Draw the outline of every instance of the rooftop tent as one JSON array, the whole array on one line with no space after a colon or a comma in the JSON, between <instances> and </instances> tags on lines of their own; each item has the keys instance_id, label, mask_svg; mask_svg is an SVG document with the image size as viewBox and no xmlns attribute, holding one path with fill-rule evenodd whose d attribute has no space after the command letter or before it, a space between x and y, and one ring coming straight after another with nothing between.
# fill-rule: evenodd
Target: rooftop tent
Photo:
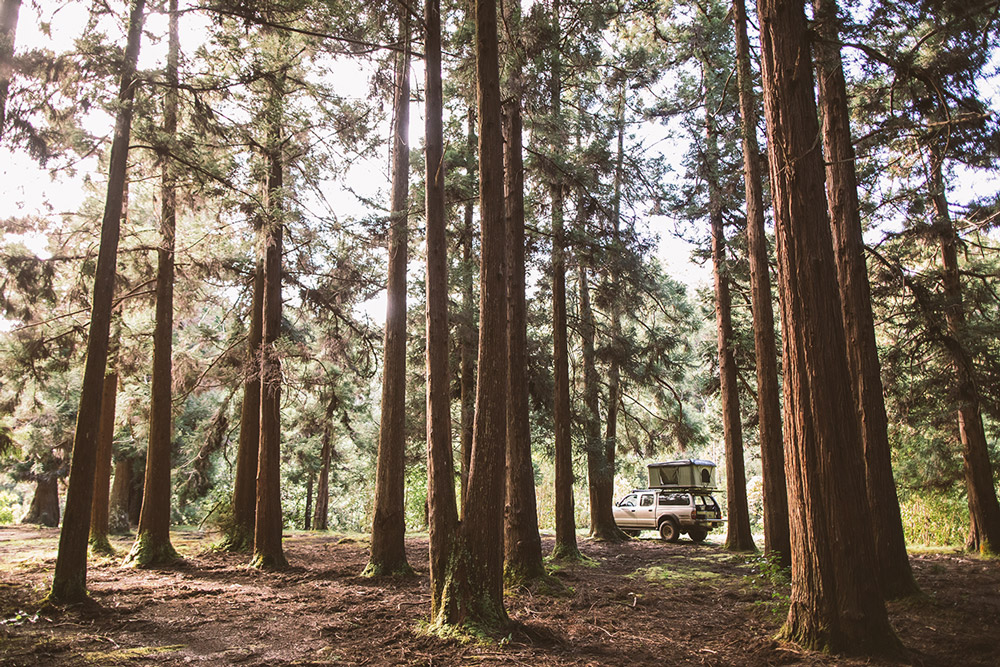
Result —
<instances>
[{"instance_id":1,"label":"rooftop tent","mask_svg":"<svg viewBox=\"0 0 1000 667\"><path fill-rule=\"evenodd\" d=\"M707 460L688 459L648 464L649 488L696 488L713 489L715 485L715 472L716 464Z\"/></svg>"}]
</instances>

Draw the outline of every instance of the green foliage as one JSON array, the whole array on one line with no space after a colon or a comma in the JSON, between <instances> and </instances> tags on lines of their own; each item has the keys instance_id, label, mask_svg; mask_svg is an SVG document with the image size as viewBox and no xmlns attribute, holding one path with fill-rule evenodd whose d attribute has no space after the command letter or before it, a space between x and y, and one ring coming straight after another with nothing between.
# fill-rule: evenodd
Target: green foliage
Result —
<instances>
[{"instance_id":1,"label":"green foliage","mask_svg":"<svg viewBox=\"0 0 1000 667\"><path fill-rule=\"evenodd\" d=\"M964 547L967 538L969 528L968 521L969 514L967 500L964 494L957 491L945 492L924 489L921 493L905 492L900 495L900 511L907 543L914 545Z\"/></svg>"}]
</instances>

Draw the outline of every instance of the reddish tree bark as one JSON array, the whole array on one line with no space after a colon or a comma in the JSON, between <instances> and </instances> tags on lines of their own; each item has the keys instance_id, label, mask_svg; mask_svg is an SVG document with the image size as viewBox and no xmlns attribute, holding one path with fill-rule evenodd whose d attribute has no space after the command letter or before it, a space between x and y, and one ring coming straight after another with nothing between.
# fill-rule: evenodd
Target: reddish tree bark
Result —
<instances>
[{"instance_id":1,"label":"reddish tree bark","mask_svg":"<svg viewBox=\"0 0 1000 667\"><path fill-rule=\"evenodd\" d=\"M780 392L778 380L771 287L769 268L757 130L758 119L750 63L750 50L747 28L746 6L743 0L733 0L738 85L740 93L741 120L747 217L747 237L750 271L752 314L753 319L758 403L758 427L762 464L765 554L776 555L780 566L787 567L791 565L788 506L780 409Z\"/></svg>"},{"instance_id":2,"label":"reddish tree bark","mask_svg":"<svg viewBox=\"0 0 1000 667\"><path fill-rule=\"evenodd\" d=\"M724 431L728 512L726 548L735 551L751 551L755 549L751 533L746 488L742 430L738 392L738 381L734 350L734 336L732 323L729 272L725 252L725 237L722 204L722 194L719 182L719 164L717 132L711 111L706 110L706 158L708 172L709 212L711 228L713 272L716 310L717 349L719 368L722 418Z\"/></svg>"},{"instance_id":3,"label":"reddish tree bark","mask_svg":"<svg viewBox=\"0 0 1000 667\"><path fill-rule=\"evenodd\" d=\"M425 85L426 309L426 405L428 465L428 495L427 499L431 596L431 622L437 624L450 622L456 612L455 600L446 594L450 565L455 550L458 525L450 428L449 368L448 353L448 295L447 244L445 220L441 61L441 21L439 0L425 0Z\"/></svg>"},{"instance_id":4,"label":"reddish tree bark","mask_svg":"<svg viewBox=\"0 0 1000 667\"><path fill-rule=\"evenodd\" d=\"M772 190L774 197L784 352L784 413L786 433L786 466L791 514L792 578L791 604L782 635L809 648L864 654L899 650L875 577L871 525L862 503L865 497L863 448L852 396L829 219L825 205L824 170L813 90L809 36L803 5L793 0L759 0L762 65Z\"/></svg>"},{"instance_id":5,"label":"reddish tree bark","mask_svg":"<svg viewBox=\"0 0 1000 667\"><path fill-rule=\"evenodd\" d=\"M545 574L538 526L534 474L531 456L531 447L526 353L527 349L525 275L524 175L521 108L523 83L520 62L519 43L511 42L514 51L504 114L504 141L508 334L507 343L508 393L506 463L507 468L504 547L505 579L509 582L527 582ZM515 35L519 35L520 17L519 5L507 2L504 6L506 22Z\"/></svg>"},{"instance_id":6,"label":"reddish tree bark","mask_svg":"<svg viewBox=\"0 0 1000 667\"><path fill-rule=\"evenodd\" d=\"M105 374L101 406L102 412L99 433L95 479L95 489L92 506L89 542L92 549L104 553L114 553L108 537L109 529L110 489L118 377L117 371L111 371Z\"/></svg>"},{"instance_id":7,"label":"reddish tree bark","mask_svg":"<svg viewBox=\"0 0 1000 667\"><path fill-rule=\"evenodd\" d=\"M409 130L410 76L410 41L409 12L404 8L400 8L400 39L405 45L396 62L396 89L394 109L395 122L393 138L392 194L388 248L389 254L380 431L376 475L375 501L370 554L365 573L371 575L413 572L406 559L404 539L405 533L404 490L406 351L406 276L408 256L408 212L409 148L407 138Z\"/></svg>"},{"instance_id":8,"label":"reddish tree bark","mask_svg":"<svg viewBox=\"0 0 1000 667\"><path fill-rule=\"evenodd\" d=\"M130 12L129 26L124 58L122 62L116 121L109 168L109 179L102 222L101 239L95 276L90 327L74 444L72 464L63 526L49 600L57 603L82 601L86 596L87 549L93 494L103 381L106 367L116 265L135 89L138 83L136 72L145 4L144 0L133 0Z\"/></svg>"},{"instance_id":9,"label":"reddish tree bark","mask_svg":"<svg viewBox=\"0 0 1000 667\"><path fill-rule=\"evenodd\" d=\"M869 514L873 525L876 565L881 590L888 600L919 593L909 562L892 468L887 421L876 341L867 268L865 259L846 86L840 50L836 0L813 0L818 38L814 43L824 147L826 159L827 194L847 344L848 362L863 441Z\"/></svg>"},{"instance_id":10,"label":"reddish tree bark","mask_svg":"<svg viewBox=\"0 0 1000 667\"><path fill-rule=\"evenodd\" d=\"M552 278L554 402L553 411L555 450L555 543L552 557L574 559L581 557L577 546L572 462L571 405L569 387L568 340L566 308L566 277L563 181L559 175L553 175L549 184L552 212ZM560 39L560 0L553 0L551 13L552 29L552 60L550 78L550 107L554 126L560 124L562 84L560 56L558 50ZM555 139L553 148L557 153L561 148Z\"/></svg>"},{"instance_id":11,"label":"reddish tree bark","mask_svg":"<svg viewBox=\"0 0 1000 667\"><path fill-rule=\"evenodd\" d=\"M285 85L283 73L275 73L269 81L266 122L267 126L266 157L268 168L264 199L264 281L262 313L260 428L252 566L263 568L281 568L287 565L282 546L283 521L280 494L280 458L281 430L280 426L281 364L277 344L280 333L282 302L281 292L283 232L283 123Z\"/></svg>"},{"instance_id":12,"label":"reddish tree bark","mask_svg":"<svg viewBox=\"0 0 1000 667\"><path fill-rule=\"evenodd\" d=\"M241 407L240 426L232 502L232 523L227 527L226 548L235 551L248 550L252 547L256 508L256 479L258 460L260 429L260 407L261 387L260 382L262 327L262 313L264 286L263 259L258 257L255 267L246 357L244 363L244 393ZM260 237L260 224L254 233Z\"/></svg>"},{"instance_id":13,"label":"reddish tree bark","mask_svg":"<svg viewBox=\"0 0 1000 667\"><path fill-rule=\"evenodd\" d=\"M161 172L161 239L158 251L149 432L146 460L143 500L135 542L125 562L142 566L171 562L178 557L170 541L171 469L172 425L172 352L173 318L174 256L176 220L176 179L168 145ZM177 0L169 0L169 28L163 132L168 141L173 141L177 131L179 35Z\"/></svg>"},{"instance_id":14,"label":"reddish tree bark","mask_svg":"<svg viewBox=\"0 0 1000 667\"><path fill-rule=\"evenodd\" d=\"M960 440L963 447L963 459L970 517L970 538L968 547L985 555L1000 555L1000 511L983 423L973 363L962 341L965 335L965 315L957 250L959 240L950 215L943 176L943 158L932 148L928 148L930 160L929 188L935 214L934 229L939 239L946 304L945 315L949 340L946 347L955 375L954 393L958 404L957 414Z\"/></svg>"}]
</instances>

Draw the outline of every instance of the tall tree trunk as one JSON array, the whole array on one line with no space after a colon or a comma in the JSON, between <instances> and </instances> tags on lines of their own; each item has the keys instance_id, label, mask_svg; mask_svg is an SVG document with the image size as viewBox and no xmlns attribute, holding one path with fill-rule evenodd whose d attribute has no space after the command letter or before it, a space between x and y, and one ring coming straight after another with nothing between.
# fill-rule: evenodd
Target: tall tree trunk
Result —
<instances>
[{"instance_id":1,"label":"tall tree trunk","mask_svg":"<svg viewBox=\"0 0 1000 667\"><path fill-rule=\"evenodd\" d=\"M473 267L474 209L471 197L464 206L464 224L461 242L462 252L462 273L460 277L462 292L462 324L460 328L460 443L460 467L461 497L463 501L467 494L468 473L471 462L475 400L475 365L477 353L478 331L474 299ZM475 130L476 117L474 109L470 108L468 114L467 150L470 157L467 170L470 183L477 177L474 158L477 142Z\"/></svg>"},{"instance_id":2,"label":"tall tree trunk","mask_svg":"<svg viewBox=\"0 0 1000 667\"><path fill-rule=\"evenodd\" d=\"M243 379L244 391L241 408L240 427L232 502L232 522L227 528L225 547L232 551L244 551L252 548L256 508L256 478L258 463L260 428L260 409L261 387L260 380L262 329L262 312L264 288L264 274L263 259L258 256L254 270L252 300L246 357L244 363ZM255 236L259 239L261 235L259 217Z\"/></svg>"},{"instance_id":3,"label":"tall tree trunk","mask_svg":"<svg viewBox=\"0 0 1000 667\"><path fill-rule=\"evenodd\" d=\"M503 506L495 501L504 495L505 483L507 400L507 309L505 267L505 242L503 157L496 2L492 0L478 0L475 4L480 172L481 248L480 279L480 327L473 443L467 495L464 499L459 543L450 563L452 574L444 591L449 603L436 622L440 624L466 624L478 628L491 629L504 626L508 621L503 602Z\"/></svg>"},{"instance_id":4,"label":"tall tree trunk","mask_svg":"<svg viewBox=\"0 0 1000 667\"><path fill-rule=\"evenodd\" d=\"M130 533L129 498L133 475L133 458L123 456L114 461L114 474L109 503L109 531L113 534L126 534Z\"/></svg>"},{"instance_id":5,"label":"tall tree trunk","mask_svg":"<svg viewBox=\"0 0 1000 667\"><path fill-rule=\"evenodd\" d=\"M264 284L262 310L262 325L260 428L252 566L263 568L280 568L287 565L282 546L282 531L283 523L280 494L280 446L281 440L280 417L281 365L277 343L280 334L282 301L281 293L283 229L283 159L282 155L285 82L283 73L276 73L271 80L267 103L266 132L266 157L268 168L264 199Z\"/></svg>"},{"instance_id":6,"label":"tall tree trunk","mask_svg":"<svg viewBox=\"0 0 1000 667\"><path fill-rule=\"evenodd\" d=\"M114 137L112 144L108 183L94 287L89 338L74 443L72 464L64 518L52 586L49 598L56 603L79 602L86 598L87 549L92 502L103 383L106 367L118 244L119 238L135 88L137 84L136 67L139 51L145 1L132 0L128 33L122 68Z\"/></svg>"},{"instance_id":7,"label":"tall tree trunk","mask_svg":"<svg viewBox=\"0 0 1000 667\"><path fill-rule=\"evenodd\" d=\"M172 400L172 360L174 257L176 218L176 183L172 156L173 145L169 143L164 153L161 175L161 238L158 255L149 432L145 472L143 501L135 543L125 563L143 566L170 562L178 558L169 537L171 492ZM177 128L179 36L177 0L169 0L169 38L166 75L167 87L164 103L164 135L168 142L174 142Z\"/></svg>"},{"instance_id":8,"label":"tall tree trunk","mask_svg":"<svg viewBox=\"0 0 1000 667\"><path fill-rule=\"evenodd\" d=\"M389 235L389 256L380 431L376 476L374 514L369 562L365 569L365 574L374 575L412 572L405 555L405 513L404 509L406 344L406 278L408 255L408 200L409 148L408 144L410 89L410 26L408 9L400 7L400 37L405 46L396 61L396 89L394 109L395 123L393 137L392 196Z\"/></svg>"},{"instance_id":9,"label":"tall tree trunk","mask_svg":"<svg viewBox=\"0 0 1000 667\"><path fill-rule=\"evenodd\" d=\"M441 61L441 21L439 0L425 0L425 148L426 182L426 394L428 494L427 500L432 623L447 623L457 612L457 601L446 593L450 564L456 549L458 518L455 496L454 469L450 429L447 244L445 218L443 141Z\"/></svg>"},{"instance_id":10,"label":"tall tree trunk","mask_svg":"<svg viewBox=\"0 0 1000 667\"><path fill-rule=\"evenodd\" d=\"M564 204L563 181L554 168L549 185L552 209L552 271L554 403L553 410L555 449L555 542L552 557L574 559L580 557L576 537L575 507L573 485L571 419L571 407L569 385L568 342L566 306ZM561 65L559 52L560 34L560 0L552 0L552 42L550 84L551 132L561 125ZM553 149L557 154L561 149L561 141L553 136Z\"/></svg>"},{"instance_id":11,"label":"tall tree trunk","mask_svg":"<svg viewBox=\"0 0 1000 667\"><path fill-rule=\"evenodd\" d=\"M515 3L504 3L506 25L517 38L509 44L512 64L508 80L509 91L504 116L504 142L508 335L507 342L508 390L506 461L507 468L504 547L505 578L510 584L527 582L545 575L538 524L534 472L532 464L527 369L527 312L526 299L524 177L521 106L523 93L520 34L520 7Z\"/></svg>"},{"instance_id":12,"label":"tall tree trunk","mask_svg":"<svg viewBox=\"0 0 1000 667\"><path fill-rule=\"evenodd\" d=\"M762 178L757 137L758 116L750 64L750 47L747 32L746 6L743 0L733 0L738 87L740 92L741 124L744 164L744 178L747 214L747 238L750 269L751 297L756 365L758 408L758 432L760 441L762 465L765 553L776 556L781 567L791 566L789 515L780 408L780 393L777 369L777 356L762 188Z\"/></svg>"},{"instance_id":13,"label":"tall tree trunk","mask_svg":"<svg viewBox=\"0 0 1000 667\"><path fill-rule=\"evenodd\" d=\"M91 548L96 552L110 554L114 552L108 538L110 489L118 378L118 373L112 370L105 374L101 406L102 410L96 459L95 490L93 498L89 541Z\"/></svg>"},{"instance_id":14,"label":"tall tree trunk","mask_svg":"<svg viewBox=\"0 0 1000 667\"><path fill-rule=\"evenodd\" d=\"M719 367L721 402L725 447L728 514L726 548L735 551L753 551L755 547L751 532L746 488L742 430L739 401L737 371L734 350L735 345L731 311L730 279L726 251L721 188L719 181L719 160L717 130L712 112L706 109L706 159L707 164L714 287L716 303L717 345Z\"/></svg>"},{"instance_id":15,"label":"tall tree trunk","mask_svg":"<svg viewBox=\"0 0 1000 667\"><path fill-rule=\"evenodd\" d=\"M608 400L604 439L605 445L605 456L611 480L610 496L612 503L614 499L614 477L616 470L616 459L618 412L621 396L620 359L618 355L619 345L622 336L621 325L621 299L619 294L620 280L618 271L610 270L610 278L606 275L605 280L609 282L611 295L609 335L614 347L608 366ZM617 137L617 149L614 176L612 210L612 252L616 258L625 256L625 250L621 241L621 205L624 164L625 104L625 88L623 82L619 92L616 111Z\"/></svg>"},{"instance_id":16,"label":"tall tree trunk","mask_svg":"<svg viewBox=\"0 0 1000 667\"><path fill-rule=\"evenodd\" d=\"M892 631L875 577L871 528L863 503L865 491L862 441L853 402L828 213L825 206L823 159L816 139L819 133L813 90L809 37L803 5L793 0L759 0L762 64L772 190L774 194L785 371L784 394L784 423L786 430L786 465L791 513L792 577L791 605L782 635L807 647L839 652L882 653L898 650L899 643Z\"/></svg>"},{"instance_id":17,"label":"tall tree trunk","mask_svg":"<svg viewBox=\"0 0 1000 667\"><path fill-rule=\"evenodd\" d=\"M333 419L336 408L339 404L339 400L335 392L333 392L325 413L321 449L321 466L317 483L313 525L313 530L327 530L329 514L329 482L331 465L333 457L333 436L334 432Z\"/></svg>"},{"instance_id":18,"label":"tall tree trunk","mask_svg":"<svg viewBox=\"0 0 1000 667\"><path fill-rule=\"evenodd\" d=\"M58 474L54 472L43 472L35 477L35 487L28 513L22 518L21 523L37 524L49 527L55 527L59 525L60 511L58 493Z\"/></svg>"},{"instance_id":19,"label":"tall tree trunk","mask_svg":"<svg viewBox=\"0 0 1000 667\"><path fill-rule=\"evenodd\" d=\"M949 211L942 169L943 158L931 147L929 188L935 215L934 226L940 242L944 290L946 302L945 318L949 337L947 348L955 375L954 393L958 406L957 414L960 438L963 448L964 470L970 515L970 548L986 555L1000 554L1000 511L982 418L979 395L972 360L963 343L966 322L957 252L958 238Z\"/></svg>"},{"instance_id":20,"label":"tall tree trunk","mask_svg":"<svg viewBox=\"0 0 1000 667\"><path fill-rule=\"evenodd\" d=\"M12 74L12 64L18 19L21 0L4 0L0 10L0 138L5 134L7 116L6 112L10 81Z\"/></svg>"},{"instance_id":21,"label":"tall tree trunk","mask_svg":"<svg viewBox=\"0 0 1000 667\"><path fill-rule=\"evenodd\" d=\"M585 417L586 448L588 472L588 486L590 505L590 536L598 540L619 542L627 538L625 534L616 527L613 514L613 471L609 468L606 450L601 434L599 395L595 347L596 325L590 301L590 292L587 262L581 261L579 271L579 300L580 334L582 345L583 373L583 390ZM582 194L579 206L583 207Z\"/></svg>"},{"instance_id":22,"label":"tall tree trunk","mask_svg":"<svg viewBox=\"0 0 1000 667\"><path fill-rule=\"evenodd\" d=\"M909 562L892 468L887 421L875 334L869 281L865 259L846 86L840 50L836 0L814 0L813 4L819 38L813 42L826 163L827 192L848 354L848 363L863 440L869 514L873 525L877 574L882 593L888 600L919 593Z\"/></svg>"}]
</instances>

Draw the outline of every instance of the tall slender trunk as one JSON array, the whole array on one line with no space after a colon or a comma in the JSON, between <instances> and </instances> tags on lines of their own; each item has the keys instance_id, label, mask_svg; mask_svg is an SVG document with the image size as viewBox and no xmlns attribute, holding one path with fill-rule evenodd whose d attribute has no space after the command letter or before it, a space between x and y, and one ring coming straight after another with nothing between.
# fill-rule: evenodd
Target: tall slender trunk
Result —
<instances>
[{"instance_id":1,"label":"tall slender trunk","mask_svg":"<svg viewBox=\"0 0 1000 667\"><path fill-rule=\"evenodd\" d=\"M108 538L109 528L109 513L110 489L117 391L118 385L118 374L114 369L105 374L101 406L102 412L99 433L95 479L95 490L93 498L89 542L94 551L109 554L114 552Z\"/></svg>"},{"instance_id":2,"label":"tall slender trunk","mask_svg":"<svg viewBox=\"0 0 1000 667\"><path fill-rule=\"evenodd\" d=\"M428 494L427 500L432 623L448 622L457 612L457 600L445 594L449 573L449 566L455 551L458 525L450 428L448 337L448 294L447 247L444 194L443 125L443 105L441 71L441 20L439 0L425 0L425 124L426 206L426 394Z\"/></svg>"},{"instance_id":3,"label":"tall slender trunk","mask_svg":"<svg viewBox=\"0 0 1000 667\"><path fill-rule=\"evenodd\" d=\"M389 256L380 431L376 476L376 485L370 556L365 572L371 575L387 573L410 573L411 569L406 559L404 539L405 532L404 491L406 349L406 278L408 255L408 200L409 148L408 144L410 89L410 32L409 11L400 7L400 37L405 46L396 61L396 88L394 108L395 121L393 135L392 194L388 248Z\"/></svg>"},{"instance_id":4,"label":"tall slender trunk","mask_svg":"<svg viewBox=\"0 0 1000 667\"><path fill-rule=\"evenodd\" d=\"M474 207L471 197L464 206L464 224L461 241L462 253L462 273L460 277L462 293L462 325L460 329L460 453L461 457L460 466L461 498L466 498L469 468L471 461L475 399L475 368L478 332L474 299L473 247L474 227ZM468 114L467 150L469 154L468 175L470 182L476 177L474 157L477 145L475 129L476 117L475 110L470 108Z\"/></svg>"},{"instance_id":5,"label":"tall slender trunk","mask_svg":"<svg viewBox=\"0 0 1000 667\"><path fill-rule=\"evenodd\" d=\"M958 236L953 225L948 205L943 175L943 158L931 147L929 188L935 216L934 223L940 246L946 304L945 317L949 338L947 349L955 376L954 392L958 406L957 413L960 439L963 447L963 459L970 517L970 533L969 548L990 555L1000 554L1000 511L982 418L979 395L972 360L963 343L966 322L957 252Z\"/></svg>"},{"instance_id":6,"label":"tall slender trunk","mask_svg":"<svg viewBox=\"0 0 1000 667\"><path fill-rule=\"evenodd\" d=\"M447 614L436 620L440 623L465 624L486 629L505 626L508 619L503 603L503 506L495 501L504 496L505 481L507 406L507 309L505 263L504 179L496 2L492 0L477 0L475 4L477 85L480 170L481 251L480 274L480 327L473 443L467 495L464 499L458 549L452 557L452 575L445 593L451 601Z\"/></svg>"},{"instance_id":7,"label":"tall slender trunk","mask_svg":"<svg viewBox=\"0 0 1000 667\"><path fill-rule=\"evenodd\" d=\"M241 406L240 427L232 502L232 520L225 542L227 548L234 551L244 551L252 548L256 508L256 478L258 463L260 428L260 408L261 386L260 381L264 276L263 259L258 256L253 276L252 297L246 356L244 361L243 382L244 393ZM257 217L258 224L254 234L258 240L261 236L261 226Z\"/></svg>"},{"instance_id":8,"label":"tall slender trunk","mask_svg":"<svg viewBox=\"0 0 1000 667\"><path fill-rule=\"evenodd\" d=\"M315 471L310 471L307 477L305 507L303 514L303 530L308 531L312 530L312 506L313 492L316 475Z\"/></svg>"},{"instance_id":9,"label":"tall slender trunk","mask_svg":"<svg viewBox=\"0 0 1000 667\"><path fill-rule=\"evenodd\" d=\"M739 401L737 372L734 349L735 344L731 311L730 279L727 259L719 168L718 140L715 120L710 110L706 110L706 154L709 196L709 213L711 228L713 272L716 307L717 346L720 382L721 404L725 444L726 478L728 513L726 548L735 551L751 551L755 549L751 533L746 488L742 430Z\"/></svg>"},{"instance_id":10,"label":"tall slender trunk","mask_svg":"<svg viewBox=\"0 0 1000 667\"><path fill-rule=\"evenodd\" d=\"M314 509L312 526L314 530L327 530L329 515L329 483L331 467L333 456L333 440L334 430L333 419L336 408L340 403L336 393L332 393L331 399L327 405L323 425L323 434L321 440L321 464L316 487L316 497Z\"/></svg>"},{"instance_id":11,"label":"tall slender trunk","mask_svg":"<svg viewBox=\"0 0 1000 667\"><path fill-rule=\"evenodd\" d=\"M557 558L578 558L580 554L577 546L572 462L571 409L569 385L568 342L566 304L566 283L563 179L554 170L549 185L552 210L552 278L554 402L553 411L555 446L555 543L552 555ZM560 0L552 0L552 41L550 83L551 132L561 125L561 64L559 52L560 32ZM558 153L561 149L561 141L553 136L553 152Z\"/></svg>"},{"instance_id":12,"label":"tall slender trunk","mask_svg":"<svg viewBox=\"0 0 1000 667\"><path fill-rule=\"evenodd\" d=\"M614 477L616 470L616 458L618 414L621 395L620 360L617 352L622 334L621 327L621 317L620 280L618 271L610 270L610 280L606 275L605 280L609 281L611 294L609 335L615 349L611 356L608 367L608 399L604 438L606 459L611 478L611 500L614 501ZM621 213L622 183L624 176L625 95L624 82L619 92L616 111L617 137L617 148L613 187L612 216L612 254L616 258L624 257L625 253L621 238Z\"/></svg>"},{"instance_id":13,"label":"tall slender trunk","mask_svg":"<svg viewBox=\"0 0 1000 667\"><path fill-rule=\"evenodd\" d=\"M122 65L118 107L109 168L109 180L102 223L100 246L95 277L89 338L74 443L72 464L64 518L52 586L49 597L53 602L77 602L86 598L87 547L93 495L100 410L106 366L117 256L135 89L138 83L136 72L145 4L144 0L132 0L127 41Z\"/></svg>"},{"instance_id":14,"label":"tall slender trunk","mask_svg":"<svg viewBox=\"0 0 1000 667\"><path fill-rule=\"evenodd\" d=\"M168 143L162 159L161 176L161 238L158 255L149 432L146 460L143 501L135 543L126 559L127 563L142 566L169 562L178 558L169 537L171 492L172 400L172 360L174 257L176 218L176 181L173 159L170 153L173 149L172 143ZM168 142L174 142L177 128L179 33L177 0L169 0L169 28L163 132Z\"/></svg>"},{"instance_id":15,"label":"tall slender trunk","mask_svg":"<svg viewBox=\"0 0 1000 667\"><path fill-rule=\"evenodd\" d=\"M776 555L781 566L788 567L791 563L788 504L780 408L780 393L777 368L777 356L762 188L762 178L757 137L758 114L750 65L750 47L747 32L746 6L743 0L733 0L736 40L737 77L740 94L741 120L747 217L747 237L750 271L752 314L753 320L758 402L758 427L762 463L765 553Z\"/></svg>"},{"instance_id":16,"label":"tall slender trunk","mask_svg":"<svg viewBox=\"0 0 1000 667\"><path fill-rule=\"evenodd\" d=\"M515 3L504 3L505 22L515 39L508 45L511 61L504 115L504 173L505 191L508 335L507 341L508 393L506 464L507 469L504 546L505 579L510 583L531 581L545 574L538 526L534 472L531 456L529 401L527 374L527 312L526 299L524 177L521 106L523 97L522 48L520 41L520 6Z\"/></svg>"},{"instance_id":17,"label":"tall slender trunk","mask_svg":"<svg viewBox=\"0 0 1000 667\"><path fill-rule=\"evenodd\" d=\"M863 440L869 514L873 525L877 574L882 593L888 600L919 593L909 562L892 468L887 421L875 334L869 281L865 259L846 86L840 50L836 0L814 0L813 4L819 38L813 42L826 163L827 192L848 354L848 363Z\"/></svg>"},{"instance_id":18,"label":"tall slender trunk","mask_svg":"<svg viewBox=\"0 0 1000 667\"><path fill-rule=\"evenodd\" d=\"M802 4L793 0L759 0L762 64L771 176L776 222L784 369L784 423L786 430L786 471L791 509L792 581L791 603L783 635L806 646L838 652L885 653L899 649L875 578L871 526L863 506L865 490L862 440L853 404L829 219L825 202L823 161L817 140L819 133L813 90L809 34Z\"/></svg>"},{"instance_id":19,"label":"tall slender trunk","mask_svg":"<svg viewBox=\"0 0 1000 667\"><path fill-rule=\"evenodd\" d=\"M9 88L12 72L12 62L15 45L16 32L20 8L22 0L4 0L0 10L0 138L5 134L7 113L6 113Z\"/></svg>"},{"instance_id":20,"label":"tall slender trunk","mask_svg":"<svg viewBox=\"0 0 1000 667\"><path fill-rule=\"evenodd\" d=\"M266 157L268 169L264 198L264 284L262 310L262 324L260 431L256 492L254 539L252 566L264 568L280 568L287 565L282 546L282 531L283 523L280 494L280 446L281 440L280 417L281 365L277 344L280 333L282 302L281 292L283 229L283 126L285 83L283 73L275 73L271 79L267 102L266 133Z\"/></svg>"}]
</instances>

